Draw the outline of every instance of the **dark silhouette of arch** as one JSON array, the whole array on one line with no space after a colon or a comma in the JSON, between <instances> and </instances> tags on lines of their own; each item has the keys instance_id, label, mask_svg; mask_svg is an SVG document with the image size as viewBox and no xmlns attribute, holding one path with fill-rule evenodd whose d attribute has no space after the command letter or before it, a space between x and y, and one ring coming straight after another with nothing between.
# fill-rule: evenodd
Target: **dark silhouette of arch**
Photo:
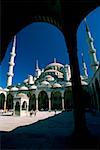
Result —
<instances>
[{"instance_id":1,"label":"dark silhouette of arch","mask_svg":"<svg viewBox=\"0 0 100 150\"><path fill-rule=\"evenodd\" d=\"M53 110L57 109L58 110L62 110L62 101L61 92L59 91L52 91L51 94L51 109Z\"/></svg>"},{"instance_id":2,"label":"dark silhouette of arch","mask_svg":"<svg viewBox=\"0 0 100 150\"><path fill-rule=\"evenodd\" d=\"M2 92L0 95L0 109L4 109L5 96Z\"/></svg>"},{"instance_id":3,"label":"dark silhouette of arch","mask_svg":"<svg viewBox=\"0 0 100 150\"><path fill-rule=\"evenodd\" d=\"M94 108L97 109L97 102L95 90L94 84L92 83L93 96L93 98Z\"/></svg>"},{"instance_id":4,"label":"dark silhouette of arch","mask_svg":"<svg viewBox=\"0 0 100 150\"><path fill-rule=\"evenodd\" d=\"M97 96L98 98L99 108L100 110L100 88L99 83L96 77L95 82L95 84Z\"/></svg>"},{"instance_id":5,"label":"dark silhouette of arch","mask_svg":"<svg viewBox=\"0 0 100 150\"><path fill-rule=\"evenodd\" d=\"M79 0L81 1L74 0L76 1L70 0L54 0L56 1L49 0L43 1L45 0L39 0L35 1L25 0L25 2L22 1L24 0L16 1L6 1L6 2L2 0L2 28L2 40L1 47L2 51L1 55L1 59L4 57L6 49L8 44L15 34L25 26L30 23L34 21L33 16L45 16L43 15L50 16L56 18L61 22L62 22L62 28L65 38L66 43L68 48L69 57L71 69L72 87L73 96L74 110L75 131L76 134L81 135L85 135L87 131L86 123L85 118L84 111L82 103L82 90L80 78L80 74L78 61L77 54L77 44L76 35L77 29L79 25L82 20L87 14L98 6L99 6L99 1L97 0L90 0L92 1L86 0ZM52 24L54 24L54 22L52 19ZM26 11L27 9L28 7L28 11Z\"/></svg>"},{"instance_id":6,"label":"dark silhouette of arch","mask_svg":"<svg viewBox=\"0 0 100 150\"><path fill-rule=\"evenodd\" d=\"M49 104L48 96L46 92L45 91L41 91L38 96L38 106L39 110L48 110Z\"/></svg>"},{"instance_id":7,"label":"dark silhouette of arch","mask_svg":"<svg viewBox=\"0 0 100 150\"><path fill-rule=\"evenodd\" d=\"M8 110L11 109L13 109L13 96L10 94L8 94L7 97L7 105L6 106Z\"/></svg>"},{"instance_id":8,"label":"dark silhouette of arch","mask_svg":"<svg viewBox=\"0 0 100 150\"><path fill-rule=\"evenodd\" d=\"M32 110L36 110L36 98L35 94L34 94L30 96L29 101L29 111Z\"/></svg>"}]
</instances>

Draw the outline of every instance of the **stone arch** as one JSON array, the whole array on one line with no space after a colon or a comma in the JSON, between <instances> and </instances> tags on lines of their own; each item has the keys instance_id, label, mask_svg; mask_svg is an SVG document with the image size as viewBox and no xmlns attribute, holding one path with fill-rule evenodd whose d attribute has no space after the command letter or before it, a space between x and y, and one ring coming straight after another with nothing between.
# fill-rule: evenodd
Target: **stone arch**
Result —
<instances>
[{"instance_id":1,"label":"stone arch","mask_svg":"<svg viewBox=\"0 0 100 150\"><path fill-rule=\"evenodd\" d=\"M29 101L29 111L32 110L36 110L36 95L34 94L30 96Z\"/></svg>"},{"instance_id":2,"label":"stone arch","mask_svg":"<svg viewBox=\"0 0 100 150\"><path fill-rule=\"evenodd\" d=\"M6 106L8 110L11 109L13 109L13 95L9 93L7 96L7 105Z\"/></svg>"},{"instance_id":3,"label":"stone arch","mask_svg":"<svg viewBox=\"0 0 100 150\"><path fill-rule=\"evenodd\" d=\"M72 90L70 88L66 88L68 89L65 89L64 94L64 100L65 110L70 109L72 109L73 104L72 99Z\"/></svg>"},{"instance_id":4,"label":"stone arch","mask_svg":"<svg viewBox=\"0 0 100 150\"><path fill-rule=\"evenodd\" d=\"M19 117L20 113L20 103L17 101L15 105L15 115L18 115Z\"/></svg>"},{"instance_id":5,"label":"stone arch","mask_svg":"<svg viewBox=\"0 0 100 150\"><path fill-rule=\"evenodd\" d=\"M0 109L4 109L5 96L4 93L0 93Z\"/></svg>"},{"instance_id":6,"label":"stone arch","mask_svg":"<svg viewBox=\"0 0 100 150\"><path fill-rule=\"evenodd\" d=\"M100 108L100 88L99 83L96 77L95 82L96 92L98 100L99 106L99 110Z\"/></svg>"},{"instance_id":7,"label":"stone arch","mask_svg":"<svg viewBox=\"0 0 100 150\"><path fill-rule=\"evenodd\" d=\"M51 109L53 110L57 109L58 110L62 110L62 95L60 91L52 91L51 94Z\"/></svg>"},{"instance_id":8,"label":"stone arch","mask_svg":"<svg viewBox=\"0 0 100 150\"><path fill-rule=\"evenodd\" d=\"M40 92L38 96L38 109L41 110L48 110L49 108L49 103L48 94L44 91L40 91Z\"/></svg>"}]
</instances>

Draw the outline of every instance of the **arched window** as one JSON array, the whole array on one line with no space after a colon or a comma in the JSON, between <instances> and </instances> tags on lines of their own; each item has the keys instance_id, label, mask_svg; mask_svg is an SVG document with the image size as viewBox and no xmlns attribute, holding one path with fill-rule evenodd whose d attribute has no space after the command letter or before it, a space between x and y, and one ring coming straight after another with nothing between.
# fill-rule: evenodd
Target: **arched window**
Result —
<instances>
[{"instance_id":1,"label":"arched window","mask_svg":"<svg viewBox=\"0 0 100 150\"><path fill-rule=\"evenodd\" d=\"M22 105L22 110L26 110L27 108L27 102L25 100Z\"/></svg>"}]
</instances>

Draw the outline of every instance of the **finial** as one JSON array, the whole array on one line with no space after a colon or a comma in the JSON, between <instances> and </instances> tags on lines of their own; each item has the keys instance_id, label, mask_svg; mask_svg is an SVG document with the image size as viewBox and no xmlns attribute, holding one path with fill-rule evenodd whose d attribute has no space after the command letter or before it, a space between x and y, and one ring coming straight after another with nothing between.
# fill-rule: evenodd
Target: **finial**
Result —
<instances>
[{"instance_id":1,"label":"finial","mask_svg":"<svg viewBox=\"0 0 100 150\"><path fill-rule=\"evenodd\" d=\"M56 63L56 58L54 58L54 63Z\"/></svg>"},{"instance_id":2,"label":"finial","mask_svg":"<svg viewBox=\"0 0 100 150\"><path fill-rule=\"evenodd\" d=\"M36 69L39 69L38 64L38 60L36 60Z\"/></svg>"}]
</instances>

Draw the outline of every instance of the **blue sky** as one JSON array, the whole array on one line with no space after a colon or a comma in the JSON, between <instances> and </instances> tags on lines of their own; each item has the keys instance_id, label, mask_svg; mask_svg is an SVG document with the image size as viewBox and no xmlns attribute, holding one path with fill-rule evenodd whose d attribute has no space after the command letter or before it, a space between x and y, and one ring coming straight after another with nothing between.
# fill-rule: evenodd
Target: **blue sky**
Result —
<instances>
[{"instance_id":1,"label":"blue sky","mask_svg":"<svg viewBox=\"0 0 100 150\"><path fill-rule=\"evenodd\" d=\"M41 68L45 68L49 63L53 62L53 58L57 58L57 62L59 62L63 64L69 64L69 60L68 56L67 49L63 34L62 33L59 29L52 25L47 23L32 23L17 33L17 42L16 53L14 71L13 84L16 84L21 82L28 77L29 74L32 74L34 77L36 60L38 59L40 69ZM80 71L82 75L82 71L81 66L82 68L81 59L81 52L84 51L84 58L86 62L89 76L92 76L92 71L90 67L90 60L89 55L88 46L86 38L86 33L84 21L82 21L78 29L77 36L78 55L80 67ZM100 7L96 9L87 16L87 22L89 26L91 32L94 39L94 43L95 47L97 50L97 58L100 62L100 13ZM10 57L10 53L12 46L12 44L13 38L12 41L9 43L5 57L2 62L0 68L0 86L5 88L6 84L8 68L8 64Z\"/></svg>"}]
</instances>

